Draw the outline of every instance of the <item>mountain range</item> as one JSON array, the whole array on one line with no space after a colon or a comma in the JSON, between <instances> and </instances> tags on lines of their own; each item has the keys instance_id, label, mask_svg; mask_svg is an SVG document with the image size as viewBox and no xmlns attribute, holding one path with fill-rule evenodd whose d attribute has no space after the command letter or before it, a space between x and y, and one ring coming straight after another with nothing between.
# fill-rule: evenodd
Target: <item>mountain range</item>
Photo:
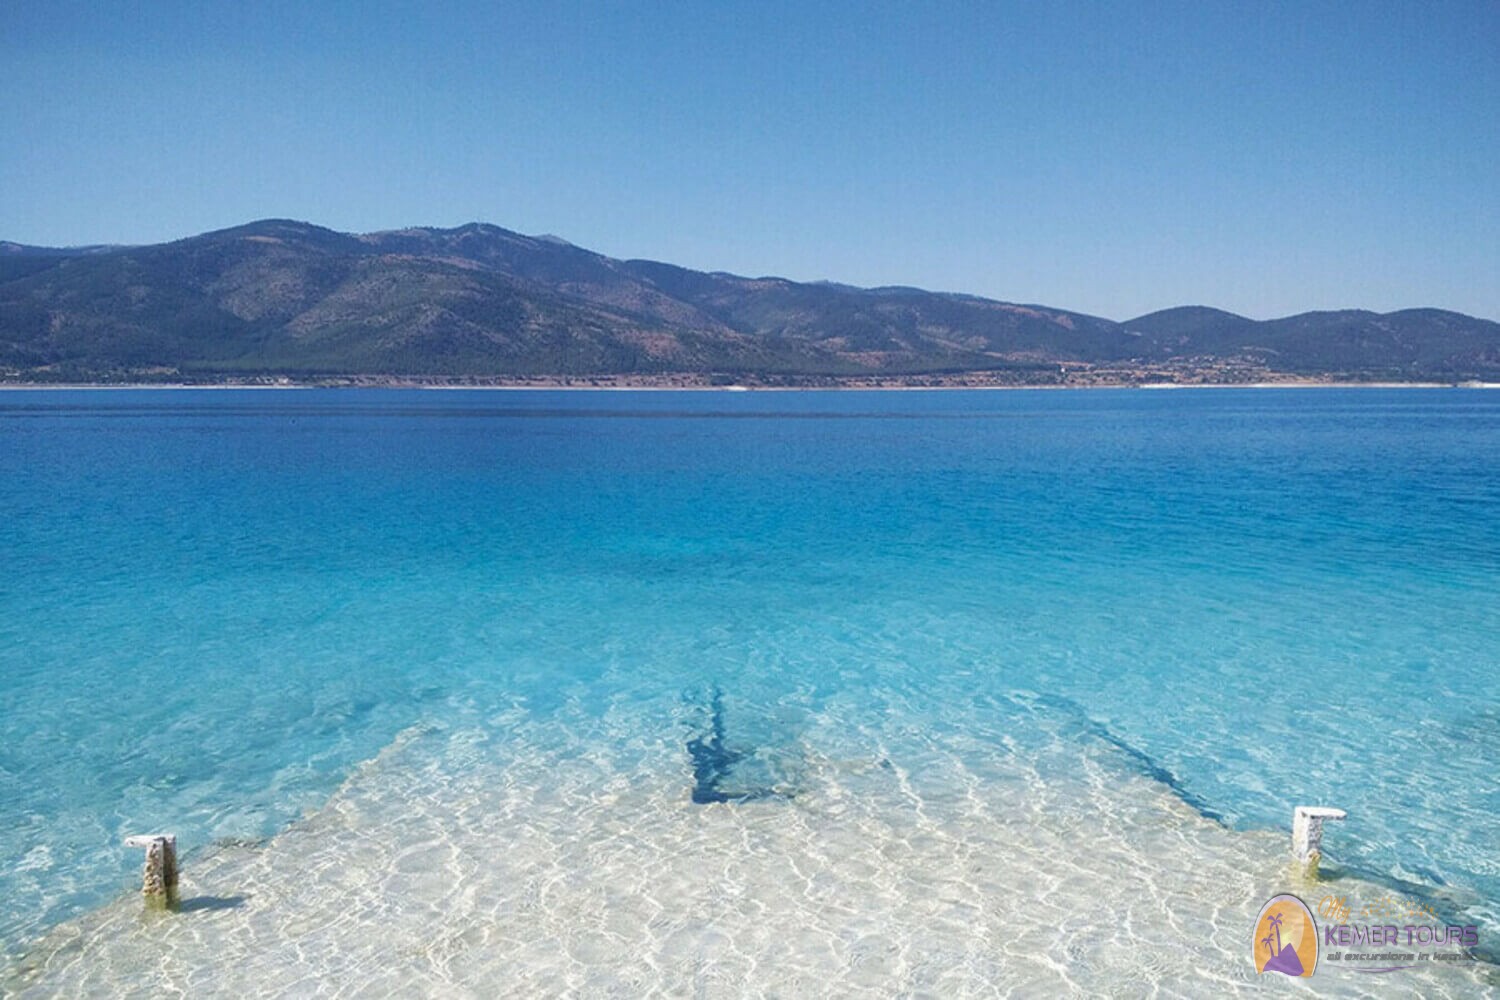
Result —
<instances>
[{"instance_id":1,"label":"mountain range","mask_svg":"<svg viewBox=\"0 0 1500 1000\"><path fill-rule=\"evenodd\" d=\"M0 379L15 382L342 380L492 381L681 379L691 383L804 384L935 381L1016 384L1255 381L1276 378L1418 381L1500 380L1500 324L1440 309L1314 312L1262 322L1203 306L1179 307L1120 322L1062 309L902 287L873 288L696 271L656 261L612 259L550 236L528 236L486 224L349 234L290 220L265 220L160 245L47 248L0 242Z\"/></svg>"}]
</instances>

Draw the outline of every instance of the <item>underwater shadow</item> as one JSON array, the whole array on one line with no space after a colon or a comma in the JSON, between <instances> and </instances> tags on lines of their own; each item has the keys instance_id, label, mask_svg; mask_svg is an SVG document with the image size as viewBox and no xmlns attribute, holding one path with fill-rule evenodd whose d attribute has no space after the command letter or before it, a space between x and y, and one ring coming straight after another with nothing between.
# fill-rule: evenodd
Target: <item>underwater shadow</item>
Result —
<instances>
[{"instance_id":1,"label":"underwater shadow","mask_svg":"<svg viewBox=\"0 0 1500 1000\"><path fill-rule=\"evenodd\" d=\"M182 913L201 911L220 911L238 908L244 905L250 897L246 895L235 895L231 896L199 896L180 901L175 908L177 912Z\"/></svg>"},{"instance_id":2,"label":"underwater shadow","mask_svg":"<svg viewBox=\"0 0 1500 1000\"><path fill-rule=\"evenodd\" d=\"M686 745L693 767L694 783L690 800L696 804L742 802L781 798L790 798L792 794L769 787L751 787L726 790L723 786L726 781L732 782L735 765L752 754L730 749L726 742L724 714L721 691L715 687L710 700L710 729L708 733L689 740Z\"/></svg>"}]
</instances>

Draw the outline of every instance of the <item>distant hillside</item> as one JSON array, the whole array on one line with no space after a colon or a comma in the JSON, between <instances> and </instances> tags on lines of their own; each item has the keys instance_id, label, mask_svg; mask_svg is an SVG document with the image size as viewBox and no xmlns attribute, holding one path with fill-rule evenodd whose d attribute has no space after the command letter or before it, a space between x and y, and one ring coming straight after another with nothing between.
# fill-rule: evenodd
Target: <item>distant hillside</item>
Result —
<instances>
[{"instance_id":1,"label":"distant hillside","mask_svg":"<svg viewBox=\"0 0 1500 1000\"><path fill-rule=\"evenodd\" d=\"M1500 377L1500 324L1439 310L1315 313L1262 323L1203 307L1173 309L1121 323L1060 309L903 288L870 289L693 271L661 262L610 259L553 237L530 237L481 223L448 230L419 228L352 236L293 220L267 220L157 246L50 249L0 242L0 377L24 381L151 379L202 381L282 376L303 380L356 376L437 378L650 377L677 374L744 382L980 375L1001 382L1060 382L1092 370L1099 378L1126 380L1189 372L1194 380L1243 380L1248 372L1444 380Z\"/></svg>"},{"instance_id":2,"label":"distant hillside","mask_svg":"<svg viewBox=\"0 0 1500 1000\"><path fill-rule=\"evenodd\" d=\"M1415 309L1383 314L1359 310L1312 312L1260 323L1230 313L1203 307L1183 307L1155 313L1126 322L1124 327L1154 340L1158 358L1205 355L1254 359L1274 370L1297 373L1360 373L1397 378L1451 378L1491 376L1500 368L1500 324L1438 309Z\"/></svg>"}]
</instances>

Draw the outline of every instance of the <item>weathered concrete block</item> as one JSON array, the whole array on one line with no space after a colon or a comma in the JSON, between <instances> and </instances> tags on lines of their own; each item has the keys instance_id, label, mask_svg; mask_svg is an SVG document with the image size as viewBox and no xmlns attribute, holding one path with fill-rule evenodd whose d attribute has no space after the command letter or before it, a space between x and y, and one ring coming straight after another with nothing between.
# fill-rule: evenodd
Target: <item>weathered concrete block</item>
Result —
<instances>
[{"instance_id":1,"label":"weathered concrete block","mask_svg":"<svg viewBox=\"0 0 1500 1000\"><path fill-rule=\"evenodd\" d=\"M1294 810L1292 833L1293 852L1305 875L1315 878L1321 858L1321 845L1324 822L1328 820L1343 821L1346 817L1346 811L1329 807L1297 806Z\"/></svg>"},{"instance_id":2,"label":"weathered concrete block","mask_svg":"<svg viewBox=\"0 0 1500 1000\"><path fill-rule=\"evenodd\" d=\"M127 847L144 848L146 852L142 891L148 902L161 905L170 905L176 902L178 878L175 834L155 834L128 837L124 842Z\"/></svg>"}]
</instances>

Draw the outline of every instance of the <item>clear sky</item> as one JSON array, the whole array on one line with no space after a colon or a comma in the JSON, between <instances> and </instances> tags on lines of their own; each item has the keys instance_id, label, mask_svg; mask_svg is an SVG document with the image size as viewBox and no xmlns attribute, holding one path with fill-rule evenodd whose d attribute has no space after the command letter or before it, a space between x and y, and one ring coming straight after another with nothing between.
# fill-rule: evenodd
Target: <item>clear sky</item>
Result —
<instances>
[{"instance_id":1,"label":"clear sky","mask_svg":"<svg viewBox=\"0 0 1500 1000\"><path fill-rule=\"evenodd\" d=\"M485 221L529 233L552 233L613 256L654 258L703 269L963 291L1124 319L1170 305L1206 303L1261 318L1320 308L1440 306L1500 320L1500 2L992 3L640 3L68 2L0 2L0 239L48 245L162 241L266 217L293 217L348 231Z\"/></svg>"}]
</instances>

